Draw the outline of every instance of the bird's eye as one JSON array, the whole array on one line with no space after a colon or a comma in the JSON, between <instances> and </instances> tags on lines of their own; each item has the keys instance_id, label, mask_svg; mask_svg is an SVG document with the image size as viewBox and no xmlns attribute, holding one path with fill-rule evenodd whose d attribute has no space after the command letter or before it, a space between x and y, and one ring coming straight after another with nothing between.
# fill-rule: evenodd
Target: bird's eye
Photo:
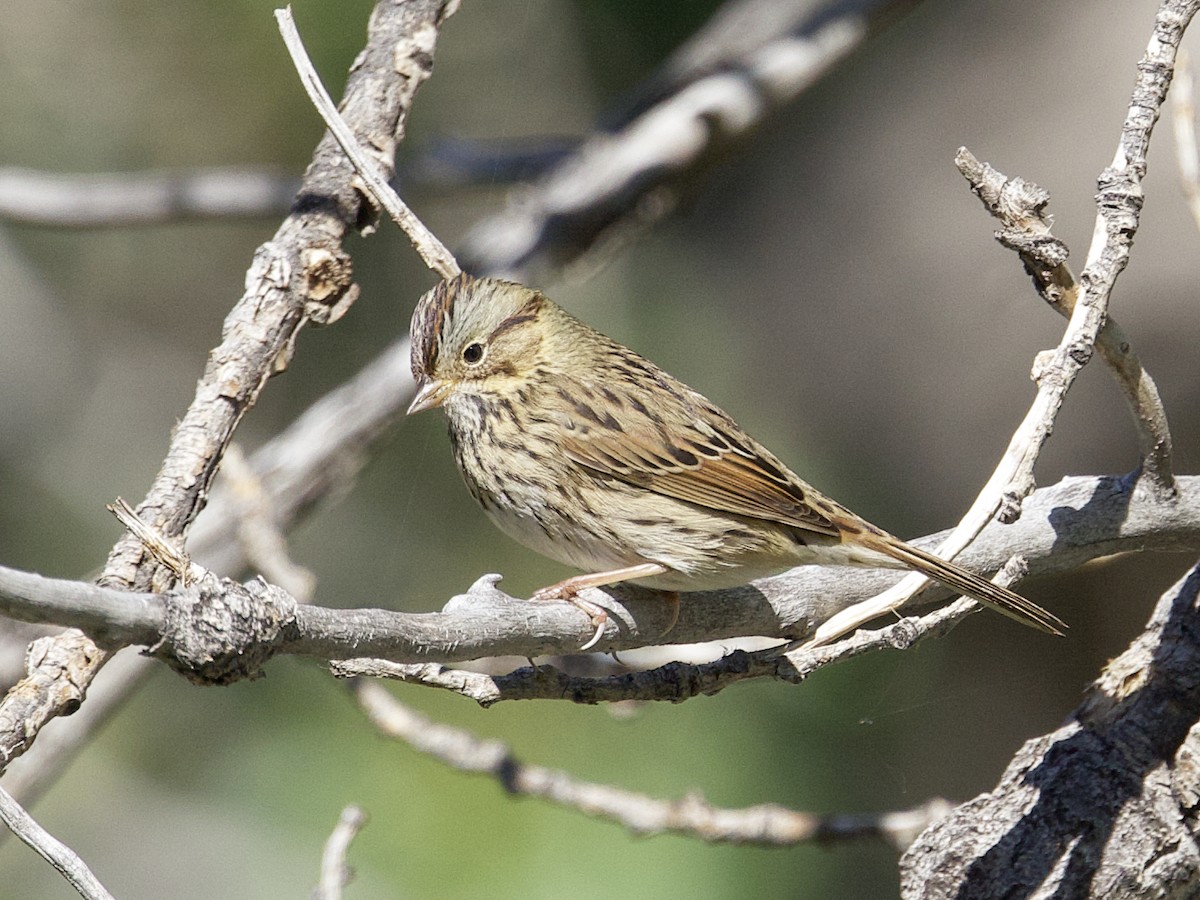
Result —
<instances>
[{"instance_id":1,"label":"bird's eye","mask_svg":"<svg viewBox=\"0 0 1200 900\"><path fill-rule=\"evenodd\" d=\"M484 348L482 344L475 342L466 346L463 351L462 357L467 364L472 365L479 363L482 359L484 355Z\"/></svg>"}]
</instances>

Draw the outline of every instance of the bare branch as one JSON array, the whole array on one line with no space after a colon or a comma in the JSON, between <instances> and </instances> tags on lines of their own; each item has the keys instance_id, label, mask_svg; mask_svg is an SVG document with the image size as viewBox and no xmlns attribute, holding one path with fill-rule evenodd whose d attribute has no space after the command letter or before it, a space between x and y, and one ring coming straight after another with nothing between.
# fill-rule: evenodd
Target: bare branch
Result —
<instances>
[{"instance_id":1,"label":"bare branch","mask_svg":"<svg viewBox=\"0 0 1200 900\"><path fill-rule=\"evenodd\" d=\"M1088 257L1079 281L1084 288L1056 350L1038 356L1033 373L1038 389L1030 409L1012 437L1002 459L956 528L936 551L942 558L953 559L969 545L998 511L1001 522L1014 522L1021 514L1021 503L1037 486L1032 473L1068 391L1083 366L1089 361L1106 318L1110 294L1116 280L1125 267L1139 223L1143 197L1141 185L1150 136L1164 101L1180 40L1195 10L1187 0L1167 0L1159 9L1151 39L1139 65L1132 98L1113 163L1099 175L1098 212ZM930 582L916 572L892 588L855 608L844 610L823 624L813 636L812 644L829 641L883 613L905 604Z\"/></svg>"},{"instance_id":2,"label":"bare branch","mask_svg":"<svg viewBox=\"0 0 1200 900\"><path fill-rule=\"evenodd\" d=\"M230 498L231 514L236 525L238 542L250 565L266 579L278 584L303 603L311 602L316 586L316 577L311 571L291 560L284 532L280 525L280 518L271 503L269 493L262 481L253 470L237 444L230 444L225 456L223 470Z\"/></svg>"},{"instance_id":3,"label":"bare branch","mask_svg":"<svg viewBox=\"0 0 1200 900\"><path fill-rule=\"evenodd\" d=\"M93 175L51 173L14 167L0 167L0 218L17 223L72 228L120 227L202 219L256 218L287 213L301 180L267 171L229 168L200 169L178 172L147 172Z\"/></svg>"},{"instance_id":4,"label":"bare branch","mask_svg":"<svg viewBox=\"0 0 1200 900\"><path fill-rule=\"evenodd\" d=\"M143 519L170 541L183 537L203 505L222 454L240 420L259 395L268 378L286 368L299 329L306 323L327 324L341 316L357 297L348 257L340 246L343 235L363 218L362 197L354 187L354 173L333 138L327 134L318 146L293 210L272 239L258 249L247 277L246 291L226 319L221 342L212 352L193 402L176 427L164 464L138 511ZM411 46L414 33L433 34L453 8L451 0L416 1L400 5L380 3L371 19L367 44L347 82L344 113L384 155L387 166L416 93L432 66L431 45L411 58L403 72L397 71L396 47ZM6 762L25 750L45 720L74 710L108 655L76 631L61 637L59 650L46 654L47 668L36 668L0 703L0 760ZM107 585L143 590L170 584L145 557L142 544L127 535L114 547L101 580ZM58 682L67 672L73 677L69 685Z\"/></svg>"},{"instance_id":5,"label":"bare branch","mask_svg":"<svg viewBox=\"0 0 1200 900\"><path fill-rule=\"evenodd\" d=\"M279 29L308 96L356 170L374 201L383 207L407 235L427 266L445 280L455 277L461 271L452 254L397 195L388 182L394 162L394 147L388 146L381 154L386 173L381 173L379 163L371 164L364 155L362 146L341 117L325 89L307 54L289 7L274 11ZM429 24L414 31L405 43L395 48L396 67L404 79L418 83L428 75L429 63L437 37L437 26ZM450 0L444 13L446 18L457 10L457 0Z\"/></svg>"},{"instance_id":6,"label":"bare branch","mask_svg":"<svg viewBox=\"0 0 1200 900\"><path fill-rule=\"evenodd\" d=\"M351 880L353 874L346 864L345 859L350 844L367 822L367 814L360 808L352 804L343 809L338 822L324 846L322 855L320 879L318 886L312 895L312 900L341 900L342 890Z\"/></svg>"},{"instance_id":7,"label":"bare branch","mask_svg":"<svg viewBox=\"0 0 1200 900\"><path fill-rule=\"evenodd\" d=\"M995 789L965 804L921 836L900 862L905 897L926 898L1045 896L1089 898L1187 896L1200 878L1200 850L1194 836L1197 772L1200 765L1200 691L1196 690L1200 661L1200 565L1162 595L1145 632L1122 655L1112 661L1064 726L1048 735L1031 740L1018 752Z\"/></svg>"},{"instance_id":8,"label":"bare branch","mask_svg":"<svg viewBox=\"0 0 1200 900\"><path fill-rule=\"evenodd\" d=\"M1188 54L1181 49L1177 63L1172 86L1174 133L1179 172L1184 195L1196 226L1200 230L1200 152L1197 147L1196 124L1197 112L1194 100L1193 75Z\"/></svg>"},{"instance_id":9,"label":"bare branch","mask_svg":"<svg viewBox=\"0 0 1200 900\"><path fill-rule=\"evenodd\" d=\"M672 56L657 80L645 89L631 119L614 131L599 131L539 182L512 195L506 210L473 228L460 252L465 270L478 274L497 274L521 280L548 270L559 270L599 245L638 232L671 213L692 178L717 161L858 47L887 13L907 9L909 0L879 0L849 4L815 4L808 0L741 0L723 5L708 24Z\"/></svg>"},{"instance_id":10,"label":"bare branch","mask_svg":"<svg viewBox=\"0 0 1200 900\"><path fill-rule=\"evenodd\" d=\"M591 631L591 622L569 603L534 603L509 596L495 586L500 576L484 576L465 594L451 599L440 613L404 613L383 609L333 609L299 604L284 591L259 580L241 584L206 573L191 585L158 594L136 594L72 582L61 582L0 568L0 612L12 617L88 623L114 641L140 643L188 677L202 683L222 683L257 674L268 658L282 652L329 660L374 657L403 663L448 662L491 657L571 654ZM1200 549L1200 477L1183 477L1178 501L1165 505L1130 480L1074 478L1033 493L1021 521L1009 526L991 525L964 556L964 565L983 570L998 569L1013 556L1025 556L1033 573L1061 571L1097 557L1134 549ZM671 642L690 643L754 636L800 639L837 611L876 594L898 578L896 571L806 566L729 591L688 592L670 634ZM941 634L969 605L949 607L946 617L901 624L827 650L784 661L743 654L707 671L704 677L739 678L738 660L754 660L753 676L789 677L815 659L820 665L875 646L906 646L930 628ZM602 646L617 651L660 643L672 611L656 592L629 587L587 593L611 613ZM677 689L667 677L656 682L665 698ZM950 594L931 590L923 599L930 604ZM914 543L932 545L939 535Z\"/></svg>"},{"instance_id":11,"label":"bare branch","mask_svg":"<svg viewBox=\"0 0 1200 900\"><path fill-rule=\"evenodd\" d=\"M37 735L37 753L23 755L13 761L5 770L3 781L5 788L24 805L33 806L61 772L65 771L91 738L110 721L117 709L132 696L133 690L158 668L156 661L128 648L116 653L88 688L86 701L70 717L57 719Z\"/></svg>"},{"instance_id":12,"label":"bare branch","mask_svg":"<svg viewBox=\"0 0 1200 900\"><path fill-rule=\"evenodd\" d=\"M411 370L408 339L398 341L346 383L322 397L287 428L253 454L248 464L261 485L278 527L283 531L318 501L347 488L363 464L372 445L405 410L415 391ZM189 548L196 558L215 570L227 572L244 571L247 561L238 539L230 485L218 481L210 503L190 535Z\"/></svg>"},{"instance_id":13,"label":"bare branch","mask_svg":"<svg viewBox=\"0 0 1200 900\"><path fill-rule=\"evenodd\" d=\"M1017 252L1042 298L1057 312L1069 319L1074 311L1081 287L1066 262L1068 251L1065 245L1051 234L1049 217L1044 213L1049 201L1049 194L1036 185L1019 178L1009 179L986 163L981 163L965 148L960 148L955 163L986 208L1006 226L995 235L1003 245ZM1136 426L1143 469L1152 486L1158 488L1166 499L1174 494L1175 484L1171 468L1172 442L1165 409L1154 380L1144 369L1128 338L1114 319L1107 317L1100 331L1096 346L1124 394Z\"/></svg>"},{"instance_id":14,"label":"bare branch","mask_svg":"<svg viewBox=\"0 0 1200 900\"><path fill-rule=\"evenodd\" d=\"M683 834L709 842L773 846L868 837L883 838L900 849L906 846L920 830L946 814L949 804L937 799L911 810L875 815L842 815L822 816L789 810L771 803L742 809L722 809L713 806L696 793L673 802L608 785L579 781L568 773L518 761L501 741L481 739L466 731L431 720L395 700L380 684L360 681L353 687L361 705L378 730L458 770L492 776L512 795L539 797L559 805L614 822L638 835Z\"/></svg>"},{"instance_id":15,"label":"bare branch","mask_svg":"<svg viewBox=\"0 0 1200 900\"><path fill-rule=\"evenodd\" d=\"M674 661L658 667L609 676L578 676L547 666L524 667L506 674L496 675L447 667L436 663L414 664L396 663L380 659L354 659L331 662L330 669L338 677L377 677L443 689L462 695L486 708L505 700L565 700L584 705L626 701L675 703L700 696L712 696L732 685L751 679L767 678L798 684L823 667L881 650L907 650L926 639L945 635L965 616L979 609L975 602L962 597L956 602L919 618L908 617L876 631L860 631L841 641L818 647L787 645L751 652L736 650L710 662L690 664Z\"/></svg>"},{"instance_id":16,"label":"bare branch","mask_svg":"<svg viewBox=\"0 0 1200 900\"><path fill-rule=\"evenodd\" d=\"M90 870L86 864L71 848L59 841L38 824L4 789L0 787L0 818L13 833L59 871L78 893L89 900L113 900L113 896L104 887Z\"/></svg>"},{"instance_id":17,"label":"bare branch","mask_svg":"<svg viewBox=\"0 0 1200 900\"><path fill-rule=\"evenodd\" d=\"M155 560L167 568L176 582L185 586L201 575L200 568L194 566L188 556L168 539L149 526L126 501L118 497L114 503L107 505L107 509L140 541Z\"/></svg>"}]
</instances>

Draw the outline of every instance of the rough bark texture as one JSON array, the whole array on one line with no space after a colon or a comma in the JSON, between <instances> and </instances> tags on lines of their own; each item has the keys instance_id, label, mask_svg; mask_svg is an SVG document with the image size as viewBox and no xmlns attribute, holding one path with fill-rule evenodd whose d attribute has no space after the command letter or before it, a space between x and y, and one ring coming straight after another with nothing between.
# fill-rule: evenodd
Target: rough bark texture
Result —
<instances>
[{"instance_id":1,"label":"rough bark texture","mask_svg":"<svg viewBox=\"0 0 1200 900\"><path fill-rule=\"evenodd\" d=\"M1200 897L1200 848L1196 840L1200 779L1200 569L1198 565L1161 598L1146 632L1105 670L1063 728L1028 742L1014 758L996 789L967 803L924 833L901 860L902 893L905 898L1046 898Z\"/></svg>"}]
</instances>

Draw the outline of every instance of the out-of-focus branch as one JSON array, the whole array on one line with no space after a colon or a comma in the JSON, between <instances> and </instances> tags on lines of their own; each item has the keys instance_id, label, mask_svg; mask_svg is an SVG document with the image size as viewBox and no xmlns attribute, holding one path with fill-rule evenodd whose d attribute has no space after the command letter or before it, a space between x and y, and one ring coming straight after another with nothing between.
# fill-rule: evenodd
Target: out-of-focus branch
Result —
<instances>
[{"instance_id":1,"label":"out-of-focus branch","mask_svg":"<svg viewBox=\"0 0 1200 900\"><path fill-rule=\"evenodd\" d=\"M498 274L524 281L559 270L599 245L634 234L669 214L692 181L861 45L882 20L913 5L911 0L877 0L815 3L810 0L734 0L721 7L711 21L677 51L636 102L631 117L613 130L593 133L574 153L535 183L514 193L506 210L473 228L458 255L465 269L477 274Z\"/></svg>"},{"instance_id":2,"label":"out-of-focus branch","mask_svg":"<svg viewBox=\"0 0 1200 900\"><path fill-rule=\"evenodd\" d=\"M1177 62L1172 88L1174 133L1178 166L1183 192L1196 226L1200 230L1200 151L1197 146L1196 126L1197 114L1194 98L1194 78L1188 54L1181 49Z\"/></svg>"},{"instance_id":3,"label":"out-of-focus branch","mask_svg":"<svg viewBox=\"0 0 1200 900\"><path fill-rule=\"evenodd\" d=\"M0 787L0 820L21 840L33 849L55 868L81 896L90 900L113 900L113 896L103 886L85 863L71 848L59 841L32 818L4 789Z\"/></svg>"},{"instance_id":4,"label":"out-of-focus branch","mask_svg":"<svg viewBox=\"0 0 1200 900\"><path fill-rule=\"evenodd\" d=\"M62 174L15 167L4 167L0 169L0 218L14 223L71 228L86 228L134 226L200 219L235 219L287 214L301 180L264 170L219 168L179 171L91 174Z\"/></svg>"},{"instance_id":5,"label":"out-of-focus branch","mask_svg":"<svg viewBox=\"0 0 1200 900\"><path fill-rule=\"evenodd\" d=\"M709 842L774 846L864 838L882 839L899 849L906 848L917 834L949 812L950 804L937 798L911 810L869 815L815 815L768 804L741 809L717 809L696 793L677 801L667 801L609 785L580 781L565 772L515 760L510 749L500 741L480 739L469 732L431 720L399 702L377 683L359 682L353 686L361 706L379 731L460 771L487 775L497 779L509 794L537 797L594 817L611 820L637 835L682 834Z\"/></svg>"},{"instance_id":6,"label":"out-of-focus branch","mask_svg":"<svg viewBox=\"0 0 1200 900\"><path fill-rule=\"evenodd\" d=\"M367 822L367 814L357 806L350 805L344 808L335 827L324 846L322 855L319 884L312 896L312 900L342 900L342 889L351 881L352 873L345 861L350 844Z\"/></svg>"},{"instance_id":7,"label":"out-of-focus branch","mask_svg":"<svg viewBox=\"0 0 1200 900\"><path fill-rule=\"evenodd\" d=\"M347 382L317 401L287 428L256 451L247 461L252 474L261 486L276 526L285 531L317 502L348 488L367 457L368 451L394 421L403 414L415 391L410 364L408 339L396 342ZM238 527L229 486L219 479L210 502L190 535L188 548L196 559L216 571L234 573L245 570L245 549L237 538Z\"/></svg>"}]
</instances>

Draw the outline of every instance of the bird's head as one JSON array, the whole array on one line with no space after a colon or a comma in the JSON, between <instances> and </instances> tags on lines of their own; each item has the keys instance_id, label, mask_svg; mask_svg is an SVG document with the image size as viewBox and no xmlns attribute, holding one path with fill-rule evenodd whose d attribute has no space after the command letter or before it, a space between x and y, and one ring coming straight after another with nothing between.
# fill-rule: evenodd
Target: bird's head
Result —
<instances>
[{"instance_id":1,"label":"bird's head","mask_svg":"<svg viewBox=\"0 0 1200 900\"><path fill-rule=\"evenodd\" d=\"M545 365L547 358L547 320L564 314L541 293L512 282L463 274L439 284L420 299L411 322L411 364L418 391L408 410L409 414L440 406L456 393L483 394L504 393Z\"/></svg>"}]
</instances>

